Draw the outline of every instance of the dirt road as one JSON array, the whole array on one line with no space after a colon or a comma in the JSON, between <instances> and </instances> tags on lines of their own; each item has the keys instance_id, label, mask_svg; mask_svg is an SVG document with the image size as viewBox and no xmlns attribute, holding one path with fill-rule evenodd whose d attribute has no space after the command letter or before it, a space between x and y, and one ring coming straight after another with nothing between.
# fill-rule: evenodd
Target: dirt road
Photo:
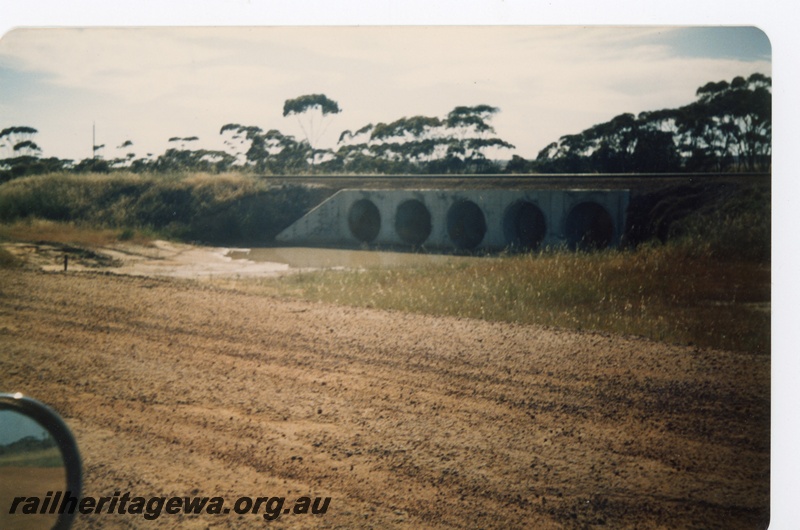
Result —
<instances>
[{"instance_id":1,"label":"dirt road","mask_svg":"<svg viewBox=\"0 0 800 530\"><path fill-rule=\"evenodd\" d=\"M183 280L117 276L91 272L40 272L0 270L0 388L41 398L63 414L78 439L84 459L86 495L221 496L229 507L241 496L285 496L291 502L303 496L332 498L325 515L284 515L269 523L259 514L160 515L156 522L133 514L79 515L77 528L317 528L757 528L766 526L769 491L769 357L669 346L638 339L448 318L437 318L253 296Z\"/></svg>"}]
</instances>

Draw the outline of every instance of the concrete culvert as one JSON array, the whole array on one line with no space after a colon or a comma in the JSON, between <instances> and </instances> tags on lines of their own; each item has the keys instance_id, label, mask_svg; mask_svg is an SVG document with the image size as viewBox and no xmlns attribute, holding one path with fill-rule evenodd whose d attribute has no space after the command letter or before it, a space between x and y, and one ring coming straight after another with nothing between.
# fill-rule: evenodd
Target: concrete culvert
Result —
<instances>
[{"instance_id":1,"label":"concrete culvert","mask_svg":"<svg viewBox=\"0 0 800 530\"><path fill-rule=\"evenodd\" d=\"M348 218L348 225L352 235L360 241L367 243L373 241L377 236L380 230L381 224L381 218L379 210L373 202L367 199L360 199L352 204L349 211Z\"/></svg>"},{"instance_id":2,"label":"concrete culvert","mask_svg":"<svg viewBox=\"0 0 800 530\"><path fill-rule=\"evenodd\" d=\"M544 239L546 232L546 222L544 214L539 207L528 201L518 201L509 206L505 213L503 220L503 229L506 240L509 245L516 248L526 250L533 250L538 249Z\"/></svg>"},{"instance_id":3,"label":"concrete culvert","mask_svg":"<svg viewBox=\"0 0 800 530\"><path fill-rule=\"evenodd\" d=\"M585 202L577 205L572 209L567 217L565 227L567 242L570 249L591 250L606 248L611 244L614 234L614 225L611 217L604 207L594 202Z\"/></svg>"},{"instance_id":4,"label":"concrete culvert","mask_svg":"<svg viewBox=\"0 0 800 530\"><path fill-rule=\"evenodd\" d=\"M460 249L470 249L474 248L480 244L487 230L485 217L480 207L472 201L466 200L460 200L451 206L447 214L447 229L448 235L452 242Z\"/></svg>"},{"instance_id":5,"label":"concrete culvert","mask_svg":"<svg viewBox=\"0 0 800 530\"><path fill-rule=\"evenodd\" d=\"M431 219L431 215L428 209L421 201L414 199L410 199L405 201L398 206L396 213L396 219L395 226L396 232L402 241L410 245L417 246L423 244L427 239L431 233L432 228Z\"/></svg>"}]
</instances>

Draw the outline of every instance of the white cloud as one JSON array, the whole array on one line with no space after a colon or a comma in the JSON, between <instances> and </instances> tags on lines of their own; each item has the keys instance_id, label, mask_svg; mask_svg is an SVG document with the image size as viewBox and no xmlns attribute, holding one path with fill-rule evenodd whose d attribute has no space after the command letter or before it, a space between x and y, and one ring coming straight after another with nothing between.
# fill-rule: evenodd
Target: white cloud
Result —
<instances>
[{"instance_id":1,"label":"white cloud","mask_svg":"<svg viewBox=\"0 0 800 530\"><path fill-rule=\"evenodd\" d=\"M442 115L457 105L490 104L502 108L495 122L498 135L517 145L519 155L531 157L548 142L619 114L685 104L693 100L695 88L708 81L749 74L754 69L769 73L769 63L677 57L665 42L673 28L635 27L621 28L539 27L503 27L235 28L65 29L12 31L0 41L0 65L18 72L46 74L8 102L0 102L0 119L40 119L44 130L59 117L43 115L45 109L79 121L87 116L103 120L103 129L155 147L171 134L196 135L213 144L220 126L229 121L250 124L303 136L295 121L281 117L283 101L302 94L322 92L339 101L343 109L323 141L331 146L341 130L415 114ZM68 143L51 133L47 142ZM34 96L44 100L44 104L30 104ZM61 97L65 104L57 107L52 100Z\"/></svg>"}]
</instances>

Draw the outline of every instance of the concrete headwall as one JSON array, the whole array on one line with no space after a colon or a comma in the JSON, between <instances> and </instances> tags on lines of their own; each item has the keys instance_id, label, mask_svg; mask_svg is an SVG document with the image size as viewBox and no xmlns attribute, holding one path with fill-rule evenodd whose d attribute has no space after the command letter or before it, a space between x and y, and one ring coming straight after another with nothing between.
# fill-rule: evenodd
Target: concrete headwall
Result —
<instances>
[{"instance_id":1,"label":"concrete headwall","mask_svg":"<svg viewBox=\"0 0 800 530\"><path fill-rule=\"evenodd\" d=\"M494 190L341 190L311 211L277 236L277 241L299 245L347 247L358 247L365 244L450 250L457 249L479 249L494 250L512 247L527 249L565 245L571 248L599 248L618 245L624 227L629 197L628 190L546 190L530 191Z\"/></svg>"}]
</instances>

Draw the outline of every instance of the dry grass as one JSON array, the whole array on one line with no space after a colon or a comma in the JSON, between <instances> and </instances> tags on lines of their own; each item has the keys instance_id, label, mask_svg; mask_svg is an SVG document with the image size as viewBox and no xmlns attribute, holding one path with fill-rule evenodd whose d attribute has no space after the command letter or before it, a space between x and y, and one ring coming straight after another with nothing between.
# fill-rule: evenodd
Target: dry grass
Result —
<instances>
[{"instance_id":1,"label":"dry grass","mask_svg":"<svg viewBox=\"0 0 800 530\"><path fill-rule=\"evenodd\" d=\"M19 178L0 185L0 222L10 223L32 219L67 222L100 228L142 230L159 233L161 237L217 244L245 244L249 246L266 244L285 227L330 194L330 190L300 186L278 185L268 180L240 174L149 174L116 173L80 175L51 174Z\"/></svg>"},{"instance_id":2,"label":"dry grass","mask_svg":"<svg viewBox=\"0 0 800 530\"><path fill-rule=\"evenodd\" d=\"M376 307L438 315L448 315L647 336L656 340L755 352L769 352L770 298L770 192L768 184L753 186L681 186L659 191L638 207L638 224L664 226L670 242L663 246L641 247L635 251L577 254L562 252L488 258L473 264L438 265L409 269L372 269L363 271L306 273L279 280L239 283L237 287L357 306ZM269 243L277 232L327 195L330 190L289 186L237 174L111 175L53 175L19 178L0 186L1 240L38 241L97 247L122 239L140 243L152 237L255 246ZM641 240L645 241L659 230L650 230ZM9 257L0 255L0 262L12 264Z\"/></svg>"},{"instance_id":3,"label":"dry grass","mask_svg":"<svg viewBox=\"0 0 800 530\"><path fill-rule=\"evenodd\" d=\"M0 247L0 269L7 268L13 268L18 267L23 265L23 262L5 248Z\"/></svg>"},{"instance_id":4,"label":"dry grass","mask_svg":"<svg viewBox=\"0 0 800 530\"><path fill-rule=\"evenodd\" d=\"M61 453L57 446L46 448L39 448L18 453L4 454L0 456L0 467L35 467L39 468L60 467L64 465Z\"/></svg>"},{"instance_id":5,"label":"dry grass","mask_svg":"<svg viewBox=\"0 0 800 530\"><path fill-rule=\"evenodd\" d=\"M0 224L0 240L5 240L23 242L43 242L95 247L108 245L118 241L129 241L133 243L146 245L152 241L153 235L144 231L125 229L109 229L95 228L67 222L60 222L37 219L29 219L12 223Z\"/></svg>"},{"instance_id":6,"label":"dry grass","mask_svg":"<svg viewBox=\"0 0 800 530\"><path fill-rule=\"evenodd\" d=\"M660 341L766 354L770 347L770 268L766 265L749 262L723 262L674 246L658 246L625 252L613 251L591 254L562 252L490 258L471 264L434 265L416 268L349 271L326 271L299 274L279 279L240 281L238 287L347 305L399 310L436 315L445 315L643 336Z\"/></svg>"}]
</instances>

